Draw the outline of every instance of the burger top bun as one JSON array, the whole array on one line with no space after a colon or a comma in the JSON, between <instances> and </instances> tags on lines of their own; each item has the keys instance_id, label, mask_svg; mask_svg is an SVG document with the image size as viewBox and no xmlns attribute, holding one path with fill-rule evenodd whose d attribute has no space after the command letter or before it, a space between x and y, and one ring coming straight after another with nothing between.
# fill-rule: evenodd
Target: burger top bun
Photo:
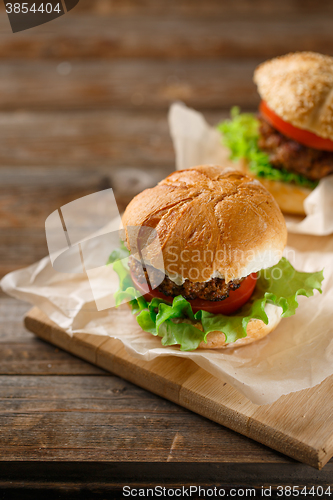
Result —
<instances>
[{"instance_id":1,"label":"burger top bun","mask_svg":"<svg viewBox=\"0 0 333 500\"><path fill-rule=\"evenodd\" d=\"M312 52L296 52L267 61L259 66L254 73L254 81L257 85L260 96L275 113L283 119L295 126L312 132L321 137L333 140L333 58Z\"/></svg>"},{"instance_id":2,"label":"burger top bun","mask_svg":"<svg viewBox=\"0 0 333 500\"><path fill-rule=\"evenodd\" d=\"M193 168L174 172L155 187L144 191L135 197L128 206L123 217L127 248L133 253L137 251L135 240L130 233L133 226L147 226L156 230L158 237L145 250L145 262L158 269L164 269L160 259L162 250L165 272L175 283L181 283L186 279L195 282L206 282L215 277L224 278L227 282L275 265L279 262L286 243L287 232L283 216L274 198L258 181L238 171L218 166L198 166Z\"/></svg>"}]
</instances>

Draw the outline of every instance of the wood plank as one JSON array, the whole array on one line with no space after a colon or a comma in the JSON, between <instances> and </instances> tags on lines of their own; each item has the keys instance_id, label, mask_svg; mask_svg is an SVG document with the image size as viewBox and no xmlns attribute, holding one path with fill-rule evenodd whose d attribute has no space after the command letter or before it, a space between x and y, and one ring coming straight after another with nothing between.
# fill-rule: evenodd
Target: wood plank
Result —
<instances>
[{"instance_id":1,"label":"wood plank","mask_svg":"<svg viewBox=\"0 0 333 500\"><path fill-rule=\"evenodd\" d=\"M143 110L138 113L133 111L113 111L101 112L42 113L29 112L0 113L0 178L2 184L7 182L19 184L22 175L22 183L30 185L39 175L44 176L48 171L49 180L53 183L70 168L76 167L77 171L81 171L81 181L79 175L76 180L81 186L86 178L88 182L96 182L92 175L93 171L98 172L100 182L103 177L112 176L112 181L119 190L123 182L119 177L119 172L134 183L141 184L140 179L149 175L157 179L155 171L171 172L175 162L174 153L167 122L167 111L153 113ZM229 116L229 111L219 110L205 113L205 117L212 125ZM9 166L22 166L20 171L11 172ZM138 176L134 173L138 167L142 173ZM37 169L32 167L45 167L44 171ZM50 182L45 178L45 186ZM24 174L24 167L28 168ZM69 171L68 178L72 175Z\"/></svg>"},{"instance_id":2,"label":"wood plank","mask_svg":"<svg viewBox=\"0 0 333 500\"><path fill-rule=\"evenodd\" d=\"M229 385L221 382L197 366L191 361L166 357L147 362L131 357L122 346L120 340L110 339L97 345L93 335L89 354L86 354L90 336L85 337L85 354L82 350L82 339L70 337L35 307L25 319L26 327L42 338L69 351L94 360L97 365L127 379L138 385L232 429L267 445L296 459L321 469L333 455L333 423L331 417L333 405L332 377L327 379L318 387L283 397L273 404L260 407L253 404Z\"/></svg>"},{"instance_id":3,"label":"wood plank","mask_svg":"<svg viewBox=\"0 0 333 500\"><path fill-rule=\"evenodd\" d=\"M102 375L104 371L88 363L82 362L82 360L69 355L66 353L43 342L37 342L32 339L23 343L13 342L1 342L0 361L0 375L18 375L23 376L46 375L74 375L79 376L92 375Z\"/></svg>"},{"instance_id":4,"label":"wood plank","mask_svg":"<svg viewBox=\"0 0 333 500\"><path fill-rule=\"evenodd\" d=\"M154 185L173 170L169 167L134 169L130 167L119 169L102 168L88 169L75 168L71 169L58 167L54 170L50 167L33 168L17 167L16 169L1 167L0 175L0 277L16 269L27 266L46 256L48 252L45 234L45 220L52 212L67 203L81 197L110 187L114 190L119 210L123 211L128 203L134 195L146 188Z\"/></svg>"},{"instance_id":5,"label":"wood plank","mask_svg":"<svg viewBox=\"0 0 333 500\"><path fill-rule=\"evenodd\" d=\"M61 75L61 65L53 61L4 61L0 67L0 107L1 111L24 110L102 110L115 108L142 110L166 110L173 101L181 100L196 108L215 109L227 109L236 104L245 107L256 107L259 101L255 85L252 80L254 70L261 59L215 61L203 59L192 61L148 61L132 60L71 62L69 74Z\"/></svg>"},{"instance_id":6,"label":"wood plank","mask_svg":"<svg viewBox=\"0 0 333 500\"><path fill-rule=\"evenodd\" d=\"M102 169L106 172L121 167L138 167L151 171L156 167L165 167L174 165L174 154L167 122L167 111L156 113L145 111L136 112L112 110L108 112L38 113L0 113L0 132L1 136L0 147L0 177L2 167L8 167L13 165L25 167L47 166L66 169L75 166L82 169ZM218 112L214 115L217 121L227 113ZM50 174L55 178L57 173Z\"/></svg>"},{"instance_id":7,"label":"wood plank","mask_svg":"<svg viewBox=\"0 0 333 500\"><path fill-rule=\"evenodd\" d=\"M175 164L175 158L167 121L167 111L153 113L146 111L137 112L131 111L116 111L111 112L33 113L0 113L0 180L9 178L8 171L10 166L22 166L21 170L12 173L11 180L21 172L27 184L31 184L28 173L34 180L39 175L35 167L45 167L44 176L48 172L49 180L56 181L58 174L74 167L81 172L83 179L91 180L91 170L102 172L104 177L112 176L112 182L119 187L122 185L119 174L123 174L139 186L141 177L134 174L138 167L144 177L151 176L156 179L155 171L171 172ZM205 117L212 125L229 116L229 111L205 112ZM27 174L23 173L23 167L27 167ZM45 180L45 187L49 183Z\"/></svg>"},{"instance_id":8,"label":"wood plank","mask_svg":"<svg viewBox=\"0 0 333 500\"><path fill-rule=\"evenodd\" d=\"M0 450L1 460L69 460L150 462L157 460L161 461L237 463L261 462L264 458L267 463L292 463L293 461L233 432L139 388L112 375L95 377L83 376L78 377L68 376L51 376L0 377L0 437L1 441Z\"/></svg>"},{"instance_id":9,"label":"wood plank","mask_svg":"<svg viewBox=\"0 0 333 500\"><path fill-rule=\"evenodd\" d=\"M255 57L263 59L272 57L297 50L312 50L327 53L333 53L331 7L323 11L319 9L311 11L282 12L272 11L259 5L257 9L252 9L252 2L247 2L247 10L240 12L236 6L227 13L223 7L208 8L203 1L202 8L188 10L184 16L170 8L158 6L159 2L155 2L155 9L134 13L102 13L98 15L77 14L77 10L48 24L17 33L13 36L5 12L0 12L0 58L5 60L10 58L33 59L51 59L62 61L73 59L88 59L143 58L159 59L222 58L242 58ZM222 2L226 5L234 2Z\"/></svg>"},{"instance_id":10,"label":"wood plank","mask_svg":"<svg viewBox=\"0 0 333 500\"><path fill-rule=\"evenodd\" d=\"M20 342L24 339L32 339L33 335L25 329L22 323L22 320L24 316L31 308L29 304L19 301L8 296L0 289L0 343L14 340Z\"/></svg>"},{"instance_id":11,"label":"wood plank","mask_svg":"<svg viewBox=\"0 0 333 500\"><path fill-rule=\"evenodd\" d=\"M104 371L91 364L85 362L39 340L24 328L23 322L23 318L26 313L32 306L7 296L2 291L0 293L0 375L105 375Z\"/></svg>"},{"instance_id":12,"label":"wood plank","mask_svg":"<svg viewBox=\"0 0 333 500\"><path fill-rule=\"evenodd\" d=\"M27 266L39 260L47 255L47 248L45 234L45 229L21 228L17 229L12 228L8 229L0 229L0 237L2 244L0 247L0 275L1 277L10 272Z\"/></svg>"},{"instance_id":13,"label":"wood plank","mask_svg":"<svg viewBox=\"0 0 333 500\"><path fill-rule=\"evenodd\" d=\"M51 166L31 167L0 167L0 228L13 228L24 227L37 228L44 227L45 217L54 210L65 204L78 198L100 190L112 188L114 192L120 211L122 211L131 199L142 190L154 186L172 171L172 166L156 165L153 170L150 166L136 168L123 166L119 168L111 167L83 168L59 166L55 169Z\"/></svg>"}]
</instances>

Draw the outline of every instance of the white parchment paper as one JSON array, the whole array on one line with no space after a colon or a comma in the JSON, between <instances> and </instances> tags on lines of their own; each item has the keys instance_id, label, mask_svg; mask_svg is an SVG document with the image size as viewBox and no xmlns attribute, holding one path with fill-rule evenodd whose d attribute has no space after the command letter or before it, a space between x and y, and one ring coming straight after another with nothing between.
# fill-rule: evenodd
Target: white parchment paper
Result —
<instances>
[{"instance_id":1,"label":"white parchment paper","mask_svg":"<svg viewBox=\"0 0 333 500\"><path fill-rule=\"evenodd\" d=\"M238 164L229 160L230 151L221 144L221 134L207 123L202 114L179 103L175 103L170 107L169 119L170 132L173 140L176 156L176 168L180 170L202 164L230 165L238 169ZM288 231L293 233L319 235L333 234L333 175L321 180L318 185L304 201L305 218L286 216L286 220Z\"/></svg>"},{"instance_id":2,"label":"white parchment paper","mask_svg":"<svg viewBox=\"0 0 333 500\"><path fill-rule=\"evenodd\" d=\"M315 386L333 373L333 237L325 238L317 238L318 244L313 243L313 238L294 235L294 243L298 249L288 247L285 254L297 269L312 272L324 269L323 296L316 291L312 298L299 297L299 307L295 316L282 320L278 328L265 338L252 344L238 348L222 350L198 350L194 352L182 352L176 347L163 347L159 339L141 330L126 304L117 309L98 311L94 299L87 276L83 274L68 274L56 272L52 267L49 256L25 269L16 271L5 276L1 282L2 289L12 296L37 306L70 335L79 332L108 336L120 339L131 354L145 360L150 360L158 356L176 356L190 358L200 366L224 382L228 382L256 404L271 403L284 394ZM302 252L299 248L306 248L311 242L312 252ZM101 297L108 292L101 286Z\"/></svg>"}]
</instances>

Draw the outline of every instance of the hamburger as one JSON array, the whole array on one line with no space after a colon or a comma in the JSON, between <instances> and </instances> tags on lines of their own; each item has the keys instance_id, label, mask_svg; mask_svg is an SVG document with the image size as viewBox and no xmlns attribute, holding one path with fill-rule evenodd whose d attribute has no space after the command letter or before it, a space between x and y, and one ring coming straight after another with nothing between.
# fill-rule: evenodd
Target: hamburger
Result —
<instances>
[{"instance_id":1,"label":"hamburger","mask_svg":"<svg viewBox=\"0 0 333 500\"><path fill-rule=\"evenodd\" d=\"M232 120L220 124L219 128L223 135L225 144L230 148L232 159L241 161L244 171L258 178L274 196L283 212L292 214L305 215L303 205L304 201L321 179L333 173L333 58L312 52L298 52L282 56L263 63L255 70L254 81L257 85L261 100L257 117L249 113L241 114L235 108L232 113Z\"/></svg>"},{"instance_id":2,"label":"hamburger","mask_svg":"<svg viewBox=\"0 0 333 500\"><path fill-rule=\"evenodd\" d=\"M116 303L120 304L125 299L129 302L142 329L162 338L162 345L179 345L181 350L214 349L244 345L264 337L277 326L281 318L295 313L298 294L312 296L314 289L320 290L323 273L298 273L282 255L286 243L287 233L283 216L274 198L258 181L236 170L215 166L204 165L173 173L155 187L143 191L130 202L122 218L124 247L121 251L112 254L110 260L120 277L120 288L116 295ZM156 237L144 236L148 227L155 232ZM137 252L140 246L145 251Z\"/></svg>"}]
</instances>

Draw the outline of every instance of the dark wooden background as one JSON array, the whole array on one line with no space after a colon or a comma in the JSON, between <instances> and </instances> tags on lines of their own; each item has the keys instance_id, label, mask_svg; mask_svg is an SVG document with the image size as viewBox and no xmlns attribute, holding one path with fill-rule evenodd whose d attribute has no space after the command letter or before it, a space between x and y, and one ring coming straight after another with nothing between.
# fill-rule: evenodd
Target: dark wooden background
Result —
<instances>
[{"instance_id":1,"label":"dark wooden background","mask_svg":"<svg viewBox=\"0 0 333 500\"><path fill-rule=\"evenodd\" d=\"M107 187L113 186L121 210L136 193L159 180L174 169L174 155L167 125L167 113L170 103L178 99L204 112L211 124L228 115L231 106L237 104L247 110L255 110L259 98L252 80L253 70L262 60L296 50L314 50L333 55L333 1L300 0L81 0L78 6L68 14L48 24L13 35L2 2L0 13L0 275L30 264L47 254L44 227L45 218L54 210L72 200ZM208 484L328 484L332 478L333 461L319 473L125 382L39 341L23 329L22 318L28 306L1 294L0 300L0 489L7 495L24 490L26 495L47 490L49 495L83 498L120 488L123 482L168 482Z\"/></svg>"}]
</instances>

